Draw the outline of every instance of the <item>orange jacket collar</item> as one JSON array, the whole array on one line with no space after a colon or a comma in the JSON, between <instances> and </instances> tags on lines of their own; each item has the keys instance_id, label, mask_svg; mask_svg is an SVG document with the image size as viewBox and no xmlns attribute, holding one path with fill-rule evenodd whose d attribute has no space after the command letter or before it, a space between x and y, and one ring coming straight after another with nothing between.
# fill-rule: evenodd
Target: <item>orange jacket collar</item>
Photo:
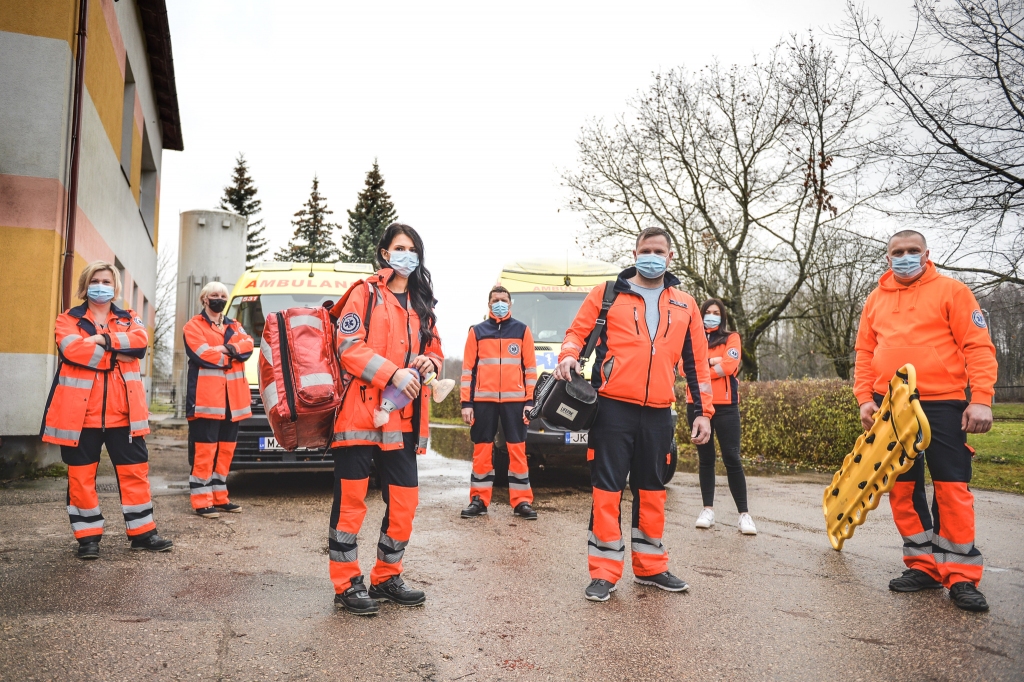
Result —
<instances>
[{"instance_id":1,"label":"orange jacket collar","mask_svg":"<svg viewBox=\"0 0 1024 682\"><path fill-rule=\"evenodd\" d=\"M904 284L897 281L893 272L890 268L879 278L879 286L884 290L893 291L901 289L906 290L916 286L925 284L936 279L940 276L933 262L929 259L926 263L924 271L919 277L909 284Z\"/></svg>"}]
</instances>

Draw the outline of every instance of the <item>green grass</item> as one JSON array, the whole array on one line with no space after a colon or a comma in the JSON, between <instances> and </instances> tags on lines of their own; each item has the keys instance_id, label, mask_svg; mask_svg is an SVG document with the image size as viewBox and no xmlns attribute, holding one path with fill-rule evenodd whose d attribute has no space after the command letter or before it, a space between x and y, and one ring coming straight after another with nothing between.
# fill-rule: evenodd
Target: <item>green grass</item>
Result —
<instances>
[{"instance_id":1,"label":"green grass","mask_svg":"<svg viewBox=\"0 0 1024 682\"><path fill-rule=\"evenodd\" d=\"M160 401L156 401L150 404L149 409L150 413L157 414L170 414L175 412L175 406L166 402Z\"/></svg>"},{"instance_id":2,"label":"green grass","mask_svg":"<svg viewBox=\"0 0 1024 682\"><path fill-rule=\"evenodd\" d=\"M973 466L973 477L970 487L1019 493L1024 493L1024 421L995 421L992 430L986 434L972 434L968 436L968 442L976 451ZM1024 408L1022 404L1009 404L1001 407Z\"/></svg>"},{"instance_id":3,"label":"green grass","mask_svg":"<svg viewBox=\"0 0 1024 682\"><path fill-rule=\"evenodd\" d=\"M23 478L29 480L36 480L44 478L63 478L67 476L67 467L63 464L54 464L48 467L40 469L34 469L27 473Z\"/></svg>"},{"instance_id":4,"label":"green grass","mask_svg":"<svg viewBox=\"0 0 1024 682\"><path fill-rule=\"evenodd\" d=\"M998 403L992 406L993 412L994 419L1024 419L1024 403Z\"/></svg>"},{"instance_id":5,"label":"green grass","mask_svg":"<svg viewBox=\"0 0 1024 682\"><path fill-rule=\"evenodd\" d=\"M430 422L434 423L450 425L467 426L463 421L461 417L444 417L431 415Z\"/></svg>"}]
</instances>

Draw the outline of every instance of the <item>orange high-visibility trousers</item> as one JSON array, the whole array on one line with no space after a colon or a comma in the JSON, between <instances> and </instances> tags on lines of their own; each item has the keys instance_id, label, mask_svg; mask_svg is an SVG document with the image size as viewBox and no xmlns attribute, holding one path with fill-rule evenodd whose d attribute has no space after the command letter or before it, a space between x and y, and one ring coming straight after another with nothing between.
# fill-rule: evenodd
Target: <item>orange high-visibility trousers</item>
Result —
<instances>
[{"instance_id":1,"label":"orange high-visibility trousers","mask_svg":"<svg viewBox=\"0 0 1024 682\"><path fill-rule=\"evenodd\" d=\"M101 449L105 444L115 471L127 535L133 539L141 539L156 533L148 474L148 451L143 437L130 437L130 426L114 428L83 428L78 446L61 446L62 459L68 466L67 508L74 536L81 542L97 541L102 537L105 521L101 511L95 482Z\"/></svg>"},{"instance_id":2,"label":"orange high-visibility trousers","mask_svg":"<svg viewBox=\"0 0 1024 682\"><path fill-rule=\"evenodd\" d=\"M980 583L983 571L983 557L974 544L975 532L973 497L968 485L972 474L971 466L972 452L966 444L966 435L960 428L962 415L967 406L966 401L921 401L932 431L931 444L907 472L900 476L888 496L895 523L903 539L903 559L907 567L924 571L948 588L958 582ZM925 487L924 468L926 463L933 479L933 501L929 511ZM875 396L880 405L881 396Z\"/></svg>"},{"instance_id":3,"label":"orange high-visibility trousers","mask_svg":"<svg viewBox=\"0 0 1024 682\"><path fill-rule=\"evenodd\" d=\"M513 507L522 502L533 503L533 497L525 446L527 427L523 415L526 402L473 402L474 418L470 433L474 446L473 465L470 484L470 500L477 496L490 507L495 472L493 466L493 444L500 422L504 435L509 456L508 477L510 502Z\"/></svg>"},{"instance_id":4,"label":"orange high-visibility trousers","mask_svg":"<svg viewBox=\"0 0 1024 682\"><path fill-rule=\"evenodd\" d=\"M358 560L358 535L367 510L365 499L368 487L371 463L375 464L381 480L381 493L385 506L377 548L377 559L370 574L370 584L377 585L402 572L405 549L410 539L418 500L418 479L416 457L418 435L403 432L404 446L401 450L382 451L376 446L352 446L332 449L335 466L334 498L329 528L329 572L336 593L343 593L351 584L352 579L362 575Z\"/></svg>"},{"instance_id":5,"label":"orange high-visibility trousers","mask_svg":"<svg viewBox=\"0 0 1024 682\"><path fill-rule=\"evenodd\" d=\"M188 442L189 458L192 468L189 479L191 503L192 509L202 509L229 503L227 480L236 445L240 422L232 422L230 418L218 419L195 418L188 422L189 432Z\"/></svg>"}]
</instances>

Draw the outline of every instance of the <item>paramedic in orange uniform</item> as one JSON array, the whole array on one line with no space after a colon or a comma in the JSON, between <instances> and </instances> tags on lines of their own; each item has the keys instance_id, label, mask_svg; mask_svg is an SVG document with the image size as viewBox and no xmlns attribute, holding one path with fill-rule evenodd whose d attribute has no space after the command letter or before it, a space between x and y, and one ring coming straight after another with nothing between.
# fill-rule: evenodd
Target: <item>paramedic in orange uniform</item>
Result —
<instances>
[{"instance_id":1,"label":"paramedic in orange uniform","mask_svg":"<svg viewBox=\"0 0 1024 682\"><path fill-rule=\"evenodd\" d=\"M586 599L607 602L623 572L624 550L620 519L621 496L628 479L632 494L631 543L634 582L674 592L687 591L689 585L668 571L668 553L662 541L666 490L663 482L673 436L671 408L675 401L675 366L680 357L696 411L690 438L697 444L705 444L710 436L710 418L714 413L705 331L695 300L676 288L680 280L667 271L672 259L670 236L663 228L648 228L639 233L635 251L636 265L623 271L616 281L592 288L566 335L553 379L568 379L571 371L579 372L579 356L597 322L606 287L613 286L616 292L597 345L591 380L598 391L598 412L589 436L593 501L587 557L592 581L585 591Z\"/></svg>"},{"instance_id":2,"label":"paramedic in orange uniform","mask_svg":"<svg viewBox=\"0 0 1024 682\"><path fill-rule=\"evenodd\" d=\"M228 290L223 283L214 281L205 285L199 296L203 311L187 322L183 328L184 344L188 359L186 409L189 429L188 450L191 467L190 482L191 505L197 515L216 519L220 512L241 513L241 506L230 502L227 489L227 480L238 436L239 422L251 416L251 402L249 386L245 377L244 364L253 352L253 340L236 320L229 319L223 313L228 301Z\"/></svg>"},{"instance_id":3,"label":"paramedic in orange uniform","mask_svg":"<svg viewBox=\"0 0 1024 682\"><path fill-rule=\"evenodd\" d=\"M534 521L538 515L532 507L533 498L525 447L529 409L533 406L532 398L537 379L534 343L529 326L511 317L511 296L506 288L499 285L489 291L488 319L470 328L464 352L461 385L462 418L471 428L471 438L474 444L473 466L471 474L470 505L462 510L461 518L471 518L486 515L490 501L495 474L492 457L493 443L500 421L509 455L508 476L510 501L514 515Z\"/></svg>"},{"instance_id":4,"label":"paramedic in orange uniform","mask_svg":"<svg viewBox=\"0 0 1024 682\"><path fill-rule=\"evenodd\" d=\"M338 320L337 348L342 368L351 378L336 420L331 452L335 466L335 484L329 534L330 576L336 592L335 605L357 615L376 615L381 599L414 607L425 602L425 592L407 587L401 576L405 549L409 541L418 500L417 454L426 451L428 432L428 393L410 370L415 368L420 377L439 372L444 364L440 339L437 333L430 272L425 268L423 242L416 231L408 225L394 223L387 228L377 248L378 271L366 280L355 283L331 311ZM369 589L365 586L358 559L357 537L367 510L365 502L371 465L375 463L385 507ZM411 401L404 409L392 411L383 427L374 427L374 414L389 383L401 388Z\"/></svg>"},{"instance_id":5,"label":"paramedic in orange uniform","mask_svg":"<svg viewBox=\"0 0 1024 682\"><path fill-rule=\"evenodd\" d=\"M903 539L903 556L907 569L888 586L899 593L947 587L952 602L967 611L988 611L988 604L977 587L983 572L982 554L976 547L973 496L970 490L972 449L967 445L967 433L986 433L992 426L991 404L997 372L995 352L982 311L970 289L961 282L939 274L931 260L924 235L908 229L893 236L887 245L887 260L891 269L882 276L878 286L868 297L862 313L856 347L855 393L865 429L869 429L893 374L906 363L915 365L920 402L930 424L932 436L928 450L916 459L911 469L899 477L889 496L895 523ZM923 473L926 462L933 481L933 502L929 511ZM964 389L970 384L970 403Z\"/></svg>"},{"instance_id":6,"label":"paramedic in orange uniform","mask_svg":"<svg viewBox=\"0 0 1024 682\"><path fill-rule=\"evenodd\" d=\"M98 559L104 524L96 489L96 472L104 444L114 466L127 534L133 550L168 551L174 543L157 535L148 476L148 451L143 437L149 433L148 411L140 364L149 344L145 324L132 309L122 310L111 303L121 294L121 281L113 265L98 260L85 267L78 281L77 298L87 301L59 315L54 326L59 359L58 370L46 405L42 441L61 445L62 460L68 465L67 508L80 559Z\"/></svg>"}]
</instances>

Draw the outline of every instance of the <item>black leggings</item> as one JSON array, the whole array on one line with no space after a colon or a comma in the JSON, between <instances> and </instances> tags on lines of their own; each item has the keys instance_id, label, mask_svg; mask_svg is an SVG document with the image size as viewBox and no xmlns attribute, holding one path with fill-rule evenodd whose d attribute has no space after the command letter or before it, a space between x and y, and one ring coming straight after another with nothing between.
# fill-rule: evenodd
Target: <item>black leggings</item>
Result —
<instances>
[{"instance_id":1,"label":"black leggings","mask_svg":"<svg viewBox=\"0 0 1024 682\"><path fill-rule=\"evenodd\" d=\"M712 436L706 444L697 446L699 458L699 478L704 507L712 507L714 502L716 449L714 443L716 434L722 453L722 459L726 468L729 487L739 513L748 512L745 476L740 458L740 418L738 405L733 404L721 405L715 404L715 413L711 420ZM687 404L688 421L692 425L696 415L693 404Z\"/></svg>"}]
</instances>

